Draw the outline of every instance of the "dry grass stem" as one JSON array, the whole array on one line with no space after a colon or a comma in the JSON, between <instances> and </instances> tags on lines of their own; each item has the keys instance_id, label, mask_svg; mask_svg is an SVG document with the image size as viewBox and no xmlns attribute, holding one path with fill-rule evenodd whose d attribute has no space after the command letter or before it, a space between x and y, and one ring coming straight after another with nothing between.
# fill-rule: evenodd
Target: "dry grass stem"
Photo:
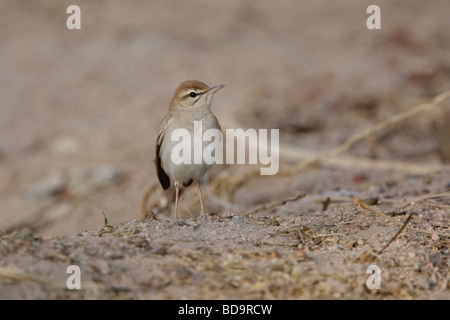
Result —
<instances>
[{"instance_id":1,"label":"dry grass stem","mask_svg":"<svg viewBox=\"0 0 450 320\"><path fill-rule=\"evenodd\" d=\"M59 287L66 287L65 284L61 283L49 278L35 274L30 274L16 268L10 268L0 267L0 278L2 278L17 281L24 280L28 280L36 282L45 285L47 285Z\"/></svg>"},{"instance_id":2,"label":"dry grass stem","mask_svg":"<svg viewBox=\"0 0 450 320\"><path fill-rule=\"evenodd\" d=\"M364 214L364 210L367 210L375 214L379 215L395 224L401 226L401 228L404 224L392 218L381 212L374 209L368 205L364 203L361 199L355 198L354 202L357 207L360 208ZM407 229L415 232L427 234L431 235L435 234L444 237L450 238L450 234L441 233L441 232L418 229L410 227L406 227Z\"/></svg>"},{"instance_id":3,"label":"dry grass stem","mask_svg":"<svg viewBox=\"0 0 450 320\"><path fill-rule=\"evenodd\" d=\"M246 217L260 211L266 210L285 205L286 203L296 201L306 196L306 192L302 192L297 195L293 197L283 199L269 203L265 203L245 213Z\"/></svg>"},{"instance_id":4,"label":"dry grass stem","mask_svg":"<svg viewBox=\"0 0 450 320\"><path fill-rule=\"evenodd\" d=\"M411 219L413 215L413 213L411 213L406 220L403 225L395 235L390 240L378 253L378 255L381 255L384 250L396 239L405 228L407 224L408 224Z\"/></svg>"},{"instance_id":5,"label":"dry grass stem","mask_svg":"<svg viewBox=\"0 0 450 320\"><path fill-rule=\"evenodd\" d=\"M388 170L401 171L418 174L425 174L450 169L447 165L437 165L415 164L405 162L393 161L383 161L354 157L343 157L335 158L356 143L380 131L385 130L393 125L424 112L429 112L435 109L446 99L450 97L450 89L438 95L432 99L430 103L425 103L395 115L387 119L349 137L345 142L329 151L324 153L313 152L309 150L304 150L298 147L284 144L280 144L280 156L283 160L290 159L305 159L290 167L285 169L280 169L275 177L288 176L292 176L304 169L319 164L328 164L335 167L347 167L371 170ZM260 168L253 168L234 177L228 170L223 171L212 183L211 188L217 194L224 193L229 194L231 199L235 191L247 180L260 174ZM224 121L226 127L243 127L231 118L225 118Z\"/></svg>"},{"instance_id":6,"label":"dry grass stem","mask_svg":"<svg viewBox=\"0 0 450 320\"><path fill-rule=\"evenodd\" d=\"M157 204L153 204L150 208L149 210L147 207L148 201L151 195L158 189L159 185L158 183L152 183L154 184L150 184L145 187L142 193L141 200L141 218L144 219L149 215L151 208L155 207L156 205Z\"/></svg>"},{"instance_id":7,"label":"dry grass stem","mask_svg":"<svg viewBox=\"0 0 450 320\"><path fill-rule=\"evenodd\" d=\"M326 237L337 236L345 236L345 234L337 233L332 233L330 234L321 234L312 236L313 239Z\"/></svg>"}]
</instances>

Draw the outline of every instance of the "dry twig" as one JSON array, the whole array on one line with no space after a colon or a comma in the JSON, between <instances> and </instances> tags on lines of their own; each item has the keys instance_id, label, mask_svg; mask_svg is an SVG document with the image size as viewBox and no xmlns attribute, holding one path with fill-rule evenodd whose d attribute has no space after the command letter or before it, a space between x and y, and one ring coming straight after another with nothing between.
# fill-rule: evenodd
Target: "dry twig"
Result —
<instances>
[{"instance_id":1,"label":"dry twig","mask_svg":"<svg viewBox=\"0 0 450 320\"><path fill-rule=\"evenodd\" d=\"M40 275L27 273L19 269L15 268L8 268L0 267L0 278L2 278L16 281L23 280L28 280L39 283L45 285L57 287L66 287L65 283L59 282L49 278Z\"/></svg>"},{"instance_id":2,"label":"dry twig","mask_svg":"<svg viewBox=\"0 0 450 320\"><path fill-rule=\"evenodd\" d=\"M293 197L287 198L272 202L273 203L265 203L245 213L246 216L248 216L255 213L263 210L270 209L284 205L289 202L297 201L298 200L306 196L306 192L302 192L297 195Z\"/></svg>"},{"instance_id":3,"label":"dry twig","mask_svg":"<svg viewBox=\"0 0 450 320\"><path fill-rule=\"evenodd\" d=\"M369 211L375 214L377 214L387 219L395 224L400 226L403 227L402 223L390 217L383 213L372 208L361 200L362 199L356 198L355 198L354 202L357 207L360 208L363 213L364 213L364 209ZM418 229L410 227L405 227L409 230L417 232L431 235L435 234L444 237L450 238L450 234L441 233L441 232Z\"/></svg>"},{"instance_id":4,"label":"dry twig","mask_svg":"<svg viewBox=\"0 0 450 320\"><path fill-rule=\"evenodd\" d=\"M441 170L448 169L448 166L440 165L435 165L413 164L405 162L372 160L363 158L351 157L344 157L336 158L356 143L372 135L393 125L424 112L432 111L446 99L450 97L450 89L433 98L430 103L424 103L393 116L385 120L351 136L342 144L325 153L319 154L307 150L303 150L296 146L292 146L283 144L280 145L280 157L293 159L308 158L286 169L280 169L275 177L287 176L291 176L306 168L323 163L328 163L333 166L344 167L356 167L370 169L403 171L420 174L435 172ZM258 176L260 172L260 168L254 168L236 176L231 175L226 169L211 183L212 191L219 195L221 192L228 193L230 197L244 182L253 177ZM228 118L226 122L228 127L241 127L235 120Z\"/></svg>"},{"instance_id":5,"label":"dry twig","mask_svg":"<svg viewBox=\"0 0 450 320\"><path fill-rule=\"evenodd\" d=\"M381 255L384 250L394 241L405 228L407 224L408 224L411 219L413 215L413 213L411 213L406 220L403 225L390 241L378 252L378 255Z\"/></svg>"}]
</instances>

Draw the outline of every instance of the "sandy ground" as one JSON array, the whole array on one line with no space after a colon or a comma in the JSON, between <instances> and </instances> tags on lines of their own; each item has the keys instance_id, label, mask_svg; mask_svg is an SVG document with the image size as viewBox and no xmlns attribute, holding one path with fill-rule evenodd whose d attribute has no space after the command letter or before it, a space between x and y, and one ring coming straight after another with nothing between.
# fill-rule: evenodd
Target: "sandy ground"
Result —
<instances>
[{"instance_id":1,"label":"sandy ground","mask_svg":"<svg viewBox=\"0 0 450 320\"><path fill-rule=\"evenodd\" d=\"M450 26L448 1L380 1L382 30L366 29L367 7L372 3L364 1L277 1L152 1L76 1L82 12L82 30L67 30L66 25L68 2L41 1L23 2L11 1L0 2L0 232L0 298L109 299L123 298L152 299L449 299L450 127L449 99L432 109L368 135L338 156L324 159L320 164L281 175L298 162L333 149L354 134L427 101L450 88ZM153 161L156 135L174 89L184 79L199 79L210 85L223 83L227 86L216 94L213 110L225 128L280 129L280 175L270 176L249 175L241 184L229 184L253 168L249 166L215 166L209 176L209 187L205 186L210 217L207 222L195 220L199 208L194 188L185 190L182 221L174 222L171 194L155 187L146 206L155 217L143 220L140 207L143 189L157 185ZM67 266L80 266L82 290L66 289ZM354 202L357 197L373 205L369 207L398 220L398 225L367 211L365 216ZM381 289L367 288L368 266L377 265L381 271ZM409 226L379 255L411 214ZM286 201L304 191L304 196L292 201Z\"/></svg>"}]
</instances>

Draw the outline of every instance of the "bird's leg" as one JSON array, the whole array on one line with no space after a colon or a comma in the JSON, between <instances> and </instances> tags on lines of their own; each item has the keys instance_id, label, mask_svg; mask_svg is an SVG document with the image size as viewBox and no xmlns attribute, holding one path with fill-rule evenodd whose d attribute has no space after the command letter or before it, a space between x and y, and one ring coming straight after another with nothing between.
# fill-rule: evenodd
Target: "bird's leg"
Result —
<instances>
[{"instance_id":1,"label":"bird's leg","mask_svg":"<svg viewBox=\"0 0 450 320\"><path fill-rule=\"evenodd\" d=\"M179 187L177 183L175 183L175 187L176 191L175 189L176 194L175 203L175 218L177 222L178 220L178 205L179 191Z\"/></svg>"},{"instance_id":2,"label":"bird's leg","mask_svg":"<svg viewBox=\"0 0 450 320\"><path fill-rule=\"evenodd\" d=\"M201 211L200 215L203 216L203 217L206 222L206 216L207 218L206 213L204 207L202 193L201 182L198 182L198 186L200 202L201 206Z\"/></svg>"}]
</instances>

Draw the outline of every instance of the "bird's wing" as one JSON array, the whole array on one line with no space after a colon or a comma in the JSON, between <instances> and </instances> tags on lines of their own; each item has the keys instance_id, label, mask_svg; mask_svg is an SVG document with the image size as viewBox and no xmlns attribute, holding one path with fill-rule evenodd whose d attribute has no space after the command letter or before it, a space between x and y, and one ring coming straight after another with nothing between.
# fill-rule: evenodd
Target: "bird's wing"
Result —
<instances>
[{"instance_id":1,"label":"bird's wing","mask_svg":"<svg viewBox=\"0 0 450 320\"><path fill-rule=\"evenodd\" d=\"M216 116L214 114L213 117L214 119L218 130L222 132L222 129L220 124Z\"/></svg>"},{"instance_id":2,"label":"bird's wing","mask_svg":"<svg viewBox=\"0 0 450 320\"><path fill-rule=\"evenodd\" d=\"M172 120L173 119L171 115L167 115L163 120L160 126L160 129L158 135L156 144L155 161L156 169L158 178L161 185L165 190L169 188L170 186L170 179L166 173L165 172L161 165L160 148L162 144L165 134L166 129Z\"/></svg>"}]
</instances>

